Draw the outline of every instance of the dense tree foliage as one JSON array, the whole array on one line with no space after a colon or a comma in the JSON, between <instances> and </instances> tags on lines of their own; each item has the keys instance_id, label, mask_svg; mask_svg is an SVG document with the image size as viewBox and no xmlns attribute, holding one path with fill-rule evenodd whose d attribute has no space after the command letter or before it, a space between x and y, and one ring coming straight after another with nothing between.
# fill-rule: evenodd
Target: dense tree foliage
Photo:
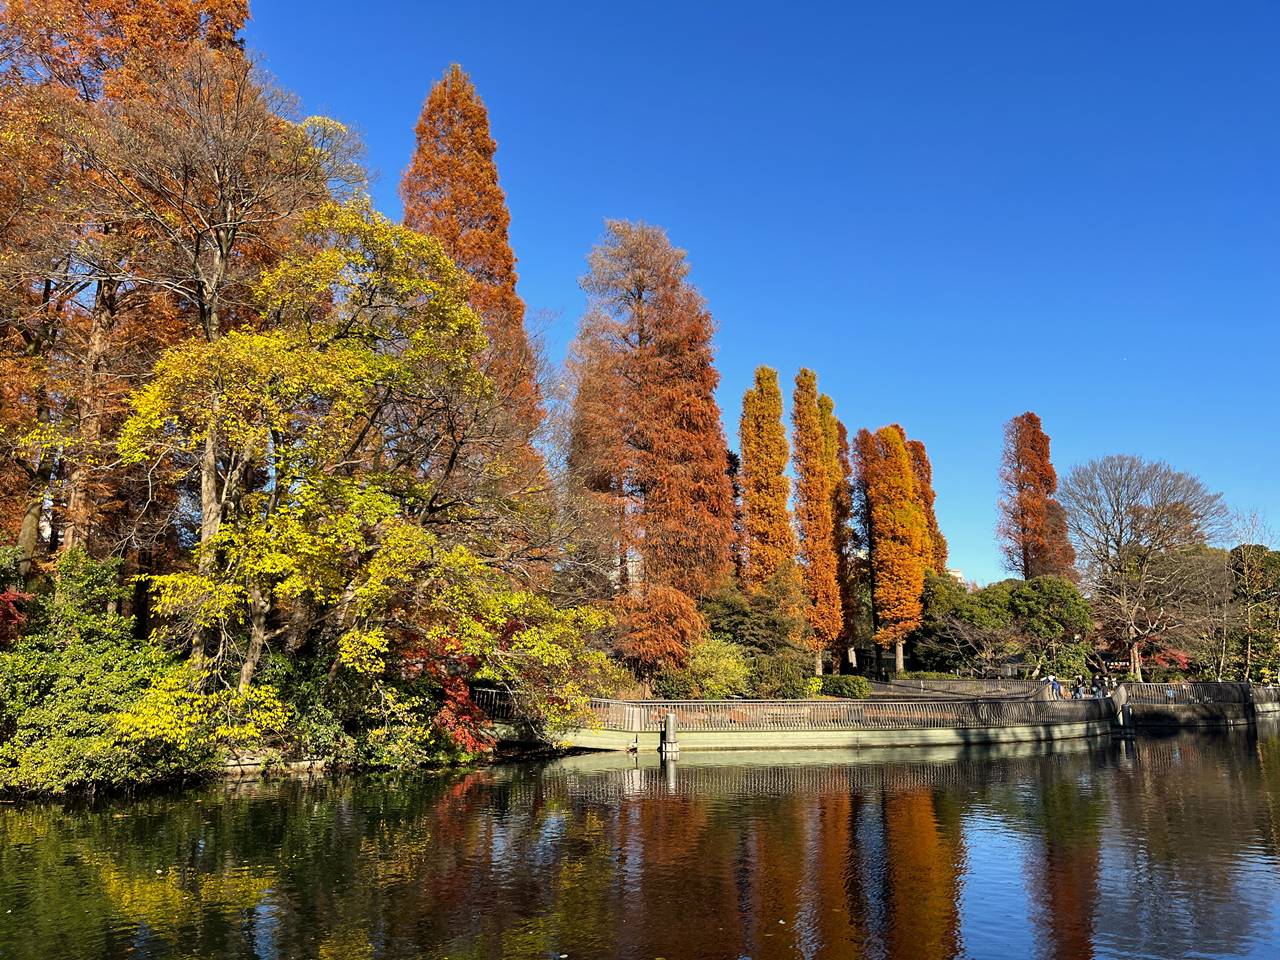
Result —
<instances>
[{"instance_id":1,"label":"dense tree foliage","mask_svg":"<svg viewBox=\"0 0 1280 960\"><path fill-rule=\"evenodd\" d=\"M907 440L907 446L914 475L916 497L925 520L928 535L925 547L924 562L927 569L941 574L946 570L948 550L946 540L940 530L935 510L936 495L933 485L932 467L923 442L918 440Z\"/></svg>"},{"instance_id":2,"label":"dense tree foliage","mask_svg":"<svg viewBox=\"0 0 1280 960\"><path fill-rule=\"evenodd\" d=\"M1007 568L1024 579L1045 575L1074 577L1075 553L1068 537L1065 514L1060 503L1054 498L1057 488L1057 475L1050 459L1050 439L1044 431L1039 417L1034 412L1026 412L1010 420L1005 426L1005 438L1000 471L1002 490L999 506L998 534Z\"/></svg>"},{"instance_id":3,"label":"dense tree foliage","mask_svg":"<svg viewBox=\"0 0 1280 960\"><path fill-rule=\"evenodd\" d=\"M754 385L744 393L739 431L744 539L743 583L752 588L757 588L795 562L796 540L789 507L790 481L786 474L789 451L783 420L783 402L776 371L767 367L759 367L755 372Z\"/></svg>"},{"instance_id":4,"label":"dense tree foliage","mask_svg":"<svg viewBox=\"0 0 1280 960\"><path fill-rule=\"evenodd\" d=\"M617 673L602 653L609 616L553 582L560 558L575 568L532 436L541 414L514 276L483 107L467 84L446 82L444 106L428 103L424 125L445 112L436 164L420 149L413 168L422 219L435 181L434 236L386 222L363 198L357 146L339 123L300 116L289 96L265 84L238 49L243 3L31 3L8 4L0 21L7 69L0 76L3 230L0 234L0 432L6 493L0 514L15 545L2 585L4 710L0 786L32 792L119 786L202 772L236 749L269 756L320 755L357 764L398 766L471 756L491 745L492 729L470 700L469 683L500 685L546 734L583 720L588 694L609 689ZM449 184L470 178L493 187L479 201Z\"/></svg>"},{"instance_id":5,"label":"dense tree foliage","mask_svg":"<svg viewBox=\"0 0 1280 960\"><path fill-rule=\"evenodd\" d=\"M806 611L811 633L811 644L814 651L815 673L822 673L822 657L842 628L832 508L833 479L829 467L834 461L834 450L830 451L819 405L816 376L812 371L803 368L796 377L792 405L793 443L793 460L796 479L796 519L799 536L799 553L808 600Z\"/></svg>"},{"instance_id":6,"label":"dense tree foliage","mask_svg":"<svg viewBox=\"0 0 1280 960\"><path fill-rule=\"evenodd\" d=\"M974 671L986 675L1007 664L1018 664L1031 677L1053 674L1067 677L1091 673L1089 636L1092 626L1089 605L1074 584L1066 578L1047 576L1025 580L1005 580L980 589L970 589L950 576L931 572L926 577L922 624L915 641L922 661L934 669Z\"/></svg>"},{"instance_id":7,"label":"dense tree foliage","mask_svg":"<svg viewBox=\"0 0 1280 960\"><path fill-rule=\"evenodd\" d=\"M489 342L484 368L494 384L499 409L511 423L511 442L524 444L526 456L537 457L531 442L542 421L541 391L537 381L537 362L525 325L525 306L516 291L515 257L508 238L510 218L495 162L496 144L491 134L487 110L468 75L455 63L430 90L417 125L415 155L400 184L405 226L440 239L445 254L473 279L468 300L482 319Z\"/></svg>"},{"instance_id":8,"label":"dense tree foliage","mask_svg":"<svg viewBox=\"0 0 1280 960\"><path fill-rule=\"evenodd\" d=\"M862 429L855 440L864 528L870 561L875 632L873 641L883 648L895 650L896 670L904 669L904 643L907 636L919 626L925 573L931 565L935 554L921 500L916 491L916 473L902 428L894 423L873 433Z\"/></svg>"},{"instance_id":9,"label":"dense tree foliage","mask_svg":"<svg viewBox=\"0 0 1280 960\"><path fill-rule=\"evenodd\" d=\"M631 684L675 696L795 697L862 689L855 680L820 682L827 655L849 671L860 649L894 650L894 668L1072 673L1124 656L1130 672L1180 671L1218 678L1274 677L1280 668L1280 554L1260 524L1229 525L1222 497L1167 464L1117 455L1075 466L1060 490L1041 421L1029 411L1006 424L998 537L1014 579L974 589L949 576L929 454L897 424L850 434L809 368L796 375L788 437L777 371L761 365L743 398L737 454L728 449L716 396L712 314L691 280L688 258L658 226L610 219L581 282L589 300L561 382L555 388L525 323L489 114L468 74L453 64L427 93L402 186L403 226L372 209L359 143L342 123L304 114L242 51L243 0L11 0L0 17L0 789L50 793L155 783L214 770L229 756L316 757L368 768L462 761L490 749L495 730L471 696L475 684L499 688L546 738L591 719L589 698Z\"/></svg>"}]
</instances>

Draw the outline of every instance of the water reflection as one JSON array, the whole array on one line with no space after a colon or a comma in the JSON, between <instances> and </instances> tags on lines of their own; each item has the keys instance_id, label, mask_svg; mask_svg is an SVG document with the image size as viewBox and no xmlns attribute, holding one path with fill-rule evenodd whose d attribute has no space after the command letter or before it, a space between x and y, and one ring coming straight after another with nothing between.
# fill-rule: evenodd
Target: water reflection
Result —
<instances>
[{"instance_id":1,"label":"water reflection","mask_svg":"<svg viewBox=\"0 0 1280 960\"><path fill-rule=\"evenodd\" d=\"M1127 743L1078 743L998 755L918 751L694 755L664 766L654 759L596 755L494 768L448 777L241 785L89 808L0 805L0 958L106 957L369 958L432 957L905 958L1038 956L1044 958L1274 956L1280 940L1280 808L1280 735L1266 727L1257 734L1186 735Z\"/></svg>"}]
</instances>

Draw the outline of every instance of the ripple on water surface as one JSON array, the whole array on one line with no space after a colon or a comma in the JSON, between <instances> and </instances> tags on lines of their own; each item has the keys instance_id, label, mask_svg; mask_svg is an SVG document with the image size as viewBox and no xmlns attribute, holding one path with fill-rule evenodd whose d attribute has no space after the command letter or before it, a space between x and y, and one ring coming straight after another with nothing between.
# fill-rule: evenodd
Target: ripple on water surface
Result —
<instances>
[{"instance_id":1,"label":"ripple on water surface","mask_svg":"<svg viewBox=\"0 0 1280 960\"><path fill-rule=\"evenodd\" d=\"M818 958L1149 958L1279 957L1280 736L1266 730L1109 743L1082 742L1008 752L887 751L691 755L665 767L651 757L579 756L546 763L505 765L451 776L249 784L84 808L37 805L0 805L0 960L115 957L300 958Z\"/></svg>"}]
</instances>

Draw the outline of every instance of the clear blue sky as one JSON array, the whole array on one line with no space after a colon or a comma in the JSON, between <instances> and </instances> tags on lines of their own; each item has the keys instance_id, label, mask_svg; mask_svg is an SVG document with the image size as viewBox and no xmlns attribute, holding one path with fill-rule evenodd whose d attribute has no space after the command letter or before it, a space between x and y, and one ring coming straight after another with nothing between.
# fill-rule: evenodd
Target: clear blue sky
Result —
<instances>
[{"instance_id":1,"label":"clear blue sky","mask_svg":"<svg viewBox=\"0 0 1280 960\"><path fill-rule=\"evenodd\" d=\"M489 107L524 298L559 360L584 304L576 280L607 216L662 224L690 256L693 276L719 323L720 402L733 440L740 398L757 363L775 365L788 383L798 366L812 366L850 429L898 421L929 447L952 564L981 582L1002 576L993 533L1002 423L1029 408L1044 418L1060 474L1078 460L1119 451L1162 459L1200 475L1235 506L1280 520L1280 415L1274 386L1280 354L1280 4L1273 2L884 3L815 5L732 3L427 3L420 0L256 0L247 38L265 66L314 113L328 113L362 131L376 175L374 199L386 214L399 217L398 179L411 154L414 124L429 86L453 60L469 71Z\"/></svg>"}]
</instances>

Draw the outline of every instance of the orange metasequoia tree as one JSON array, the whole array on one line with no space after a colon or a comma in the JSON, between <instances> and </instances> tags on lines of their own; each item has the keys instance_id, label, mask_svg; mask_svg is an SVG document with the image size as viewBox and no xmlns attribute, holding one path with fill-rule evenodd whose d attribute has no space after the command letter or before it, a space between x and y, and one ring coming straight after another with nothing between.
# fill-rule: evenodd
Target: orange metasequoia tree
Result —
<instances>
[{"instance_id":1,"label":"orange metasequoia tree","mask_svg":"<svg viewBox=\"0 0 1280 960\"><path fill-rule=\"evenodd\" d=\"M783 420L783 402L776 371L762 365L756 369L754 386L744 393L739 431L744 539L743 583L749 590L758 588L795 559L796 541L788 505L790 485L786 472L789 451Z\"/></svg>"},{"instance_id":2,"label":"orange metasequoia tree","mask_svg":"<svg viewBox=\"0 0 1280 960\"><path fill-rule=\"evenodd\" d=\"M468 300L483 320L491 345L485 369L496 385L498 406L509 415L514 430L528 443L543 420L542 398L537 381L536 356L525 327L525 305L516 292L515 258L508 238L510 217L494 159L497 145L491 135L487 110L468 75L456 63L431 87L416 128L416 150L400 186L406 226L440 239L448 256L474 279Z\"/></svg>"},{"instance_id":3,"label":"orange metasequoia tree","mask_svg":"<svg viewBox=\"0 0 1280 960\"><path fill-rule=\"evenodd\" d=\"M575 348L578 387L574 402L570 461L574 472L615 518L616 590L669 586L697 599L724 583L731 574L734 506L725 438L714 393L718 380L710 342L715 326L701 297L688 281L687 257L657 227L623 221L608 221L606 238L589 256L590 273L582 281L590 299Z\"/></svg>"},{"instance_id":4,"label":"orange metasequoia tree","mask_svg":"<svg viewBox=\"0 0 1280 960\"><path fill-rule=\"evenodd\" d=\"M854 481L847 427L834 415L834 401L825 393L819 399L819 407L823 425L824 447L831 487L831 496L833 531L832 537L836 558L836 573L841 602L842 624L840 638L845 646L852 644L857 606L857 540L853 526L854 512Z\"/></svg>"},{"instance_id":5,"label":"orange metasequoia tree","mask_svg":"<svg viewBox=\"0 0 1280 960\"><path fill-rule=\"evenodd\" d=\"M861 429L855 440L858 473L866 540L869 548L872 583L874 638L878 646L895 650L895 667L900 673L904 668L903 640L921 623L921 603L929 544L928 526L916 492L915 473L902 428L896 424L881 428L873 434Z\"/></svg>"},{"instance_id":6,"label":"orange metasequoia tree","mask_svg":"<svg viewBox=\"0 0 1280 960\"><path fill-rule=\"evenodd\" d=\"M1053 496L1057 488L1057 476L1050 459L1050 440L1043 430L1040 418L1032 411L1010 419L1005 428L1005 441L1000 474L1002 493L999 503L1000 518L997 529L1007 567L1023 579L1050 574L1075 578L1075 552L1068 538L1063 508Z\"/></svg>"},{"instance_id":7,"label":"orange metasequoia tree","mask_svg":"<svg viewBox=\"0 0 1280 960\"><path fill-rule=\"evenodd\" d=\"M792 411L794 472L796 476L796 515L805 586L809 601L807 614L812 633L811 641L814 653L815 673L821 673L823 651L829 648L843 626L833 538L832 491L821 412L819 407L816 376L811 370L801 369L796 378Z\"/></svg>"},{"instance_id":8,"label":"orange metasequoia tree","mask_svg":"<svg viewBox=\"0 0 1280 960\"><path fill-rule=\"evenodd\" d=\"M616 650L642 678L649 678L664 667L684 665L691 649L707 631L707 624L691 597L679 590L659 585L647 587L642 593L620 595L614 602L614 610L618 620L619 638Z\"/></svg>"},{"instance_id":9,"label":"orange metasequoia tree","mask_svg":"<svg viewBox=\"0 0 1280 960\"><path fill-rule=\"evenodd\" d=\"M947 541L940 530L935 511L936 494L932 482L932 468L923 442L918 440L908 440L907 445L914 473L917 499L924 516L928 533L924 556L926 568L937 573L945 573L948 553Z\"/></svg>"}]
</instances>

